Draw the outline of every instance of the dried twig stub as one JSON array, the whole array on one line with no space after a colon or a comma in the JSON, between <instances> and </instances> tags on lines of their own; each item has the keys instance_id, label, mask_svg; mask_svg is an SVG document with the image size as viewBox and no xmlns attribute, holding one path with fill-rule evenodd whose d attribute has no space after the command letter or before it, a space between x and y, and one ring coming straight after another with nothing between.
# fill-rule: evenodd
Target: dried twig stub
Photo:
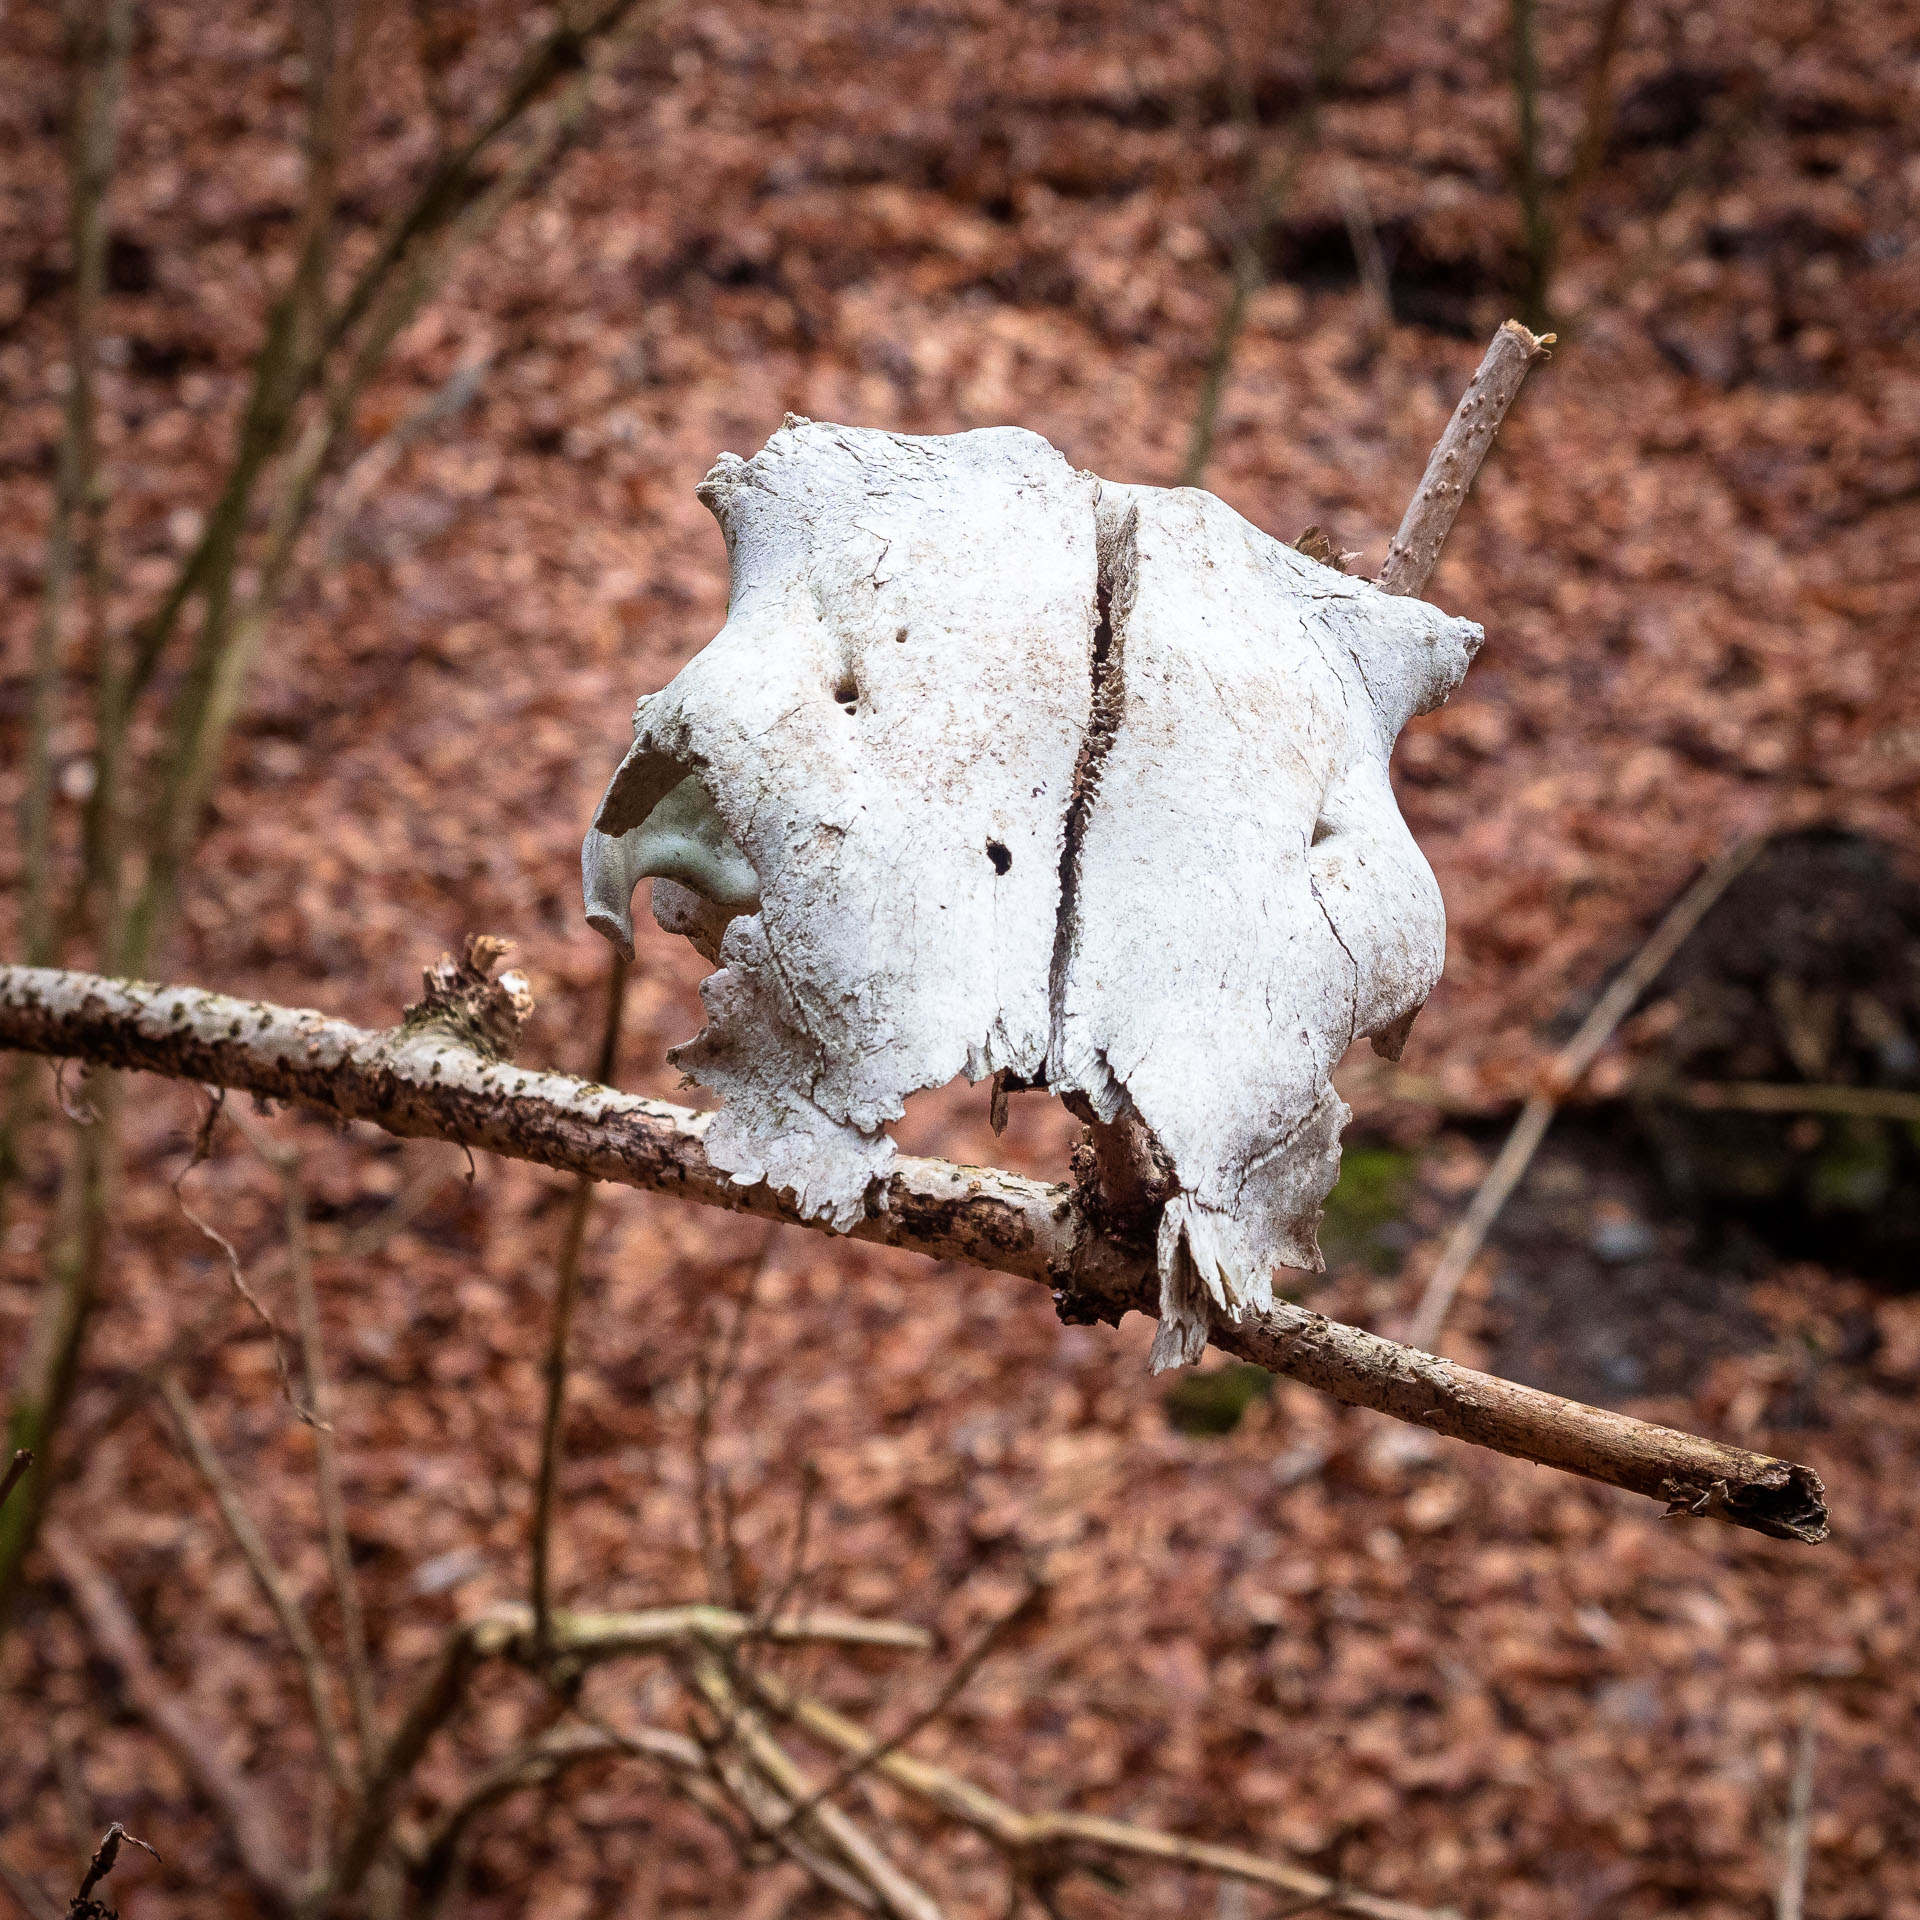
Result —
<instances>
[{"instance_id":1,"label":"dried twig stub","mask_svg":"<svg viewBox=\"0 0 1920 1920\"><path fill-rule=\"evenodd\" d=\"M154 1847L127 1831L119 1822L113 1822L106 1830L69 1908L68 1920L117 1920L114 1912L92 1898L94 1891L113 1869L123 1842L145 1851L157 1862L162 1858Z\"/></svg>"},{"instance_id":2,"label":"dried twig stub","mask_svg":"<svg viewBox=\"0 0 1920 1920\"><path fill-rule=\"evenodd\" d=\"M1438 561L1439 555L1504 417L1532 365L1555 342L1552 334L1537 336L1511 318L1500 327L1430 457L1422 480L1393 540L1377 583L1390 594L1416 596L1423 593Z\"/></svg>"}]
</instances>

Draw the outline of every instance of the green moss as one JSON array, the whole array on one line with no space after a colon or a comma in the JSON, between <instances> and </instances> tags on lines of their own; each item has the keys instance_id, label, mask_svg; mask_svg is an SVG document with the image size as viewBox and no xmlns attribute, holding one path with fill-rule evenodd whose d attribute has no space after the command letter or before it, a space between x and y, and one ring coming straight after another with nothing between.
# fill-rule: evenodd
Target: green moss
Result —
<instances>
[{"instance_id":1,"label":"green moss","mask_svg":"<svg viewBox=\"0 0 1920 1920\"><path fill-rule=\"evenodd\" d=\"M1163 1400L1169 1424L1179 1431L1198 1436L1221 1437L1235 1430L1249 1406L1272 1393L1272 1376L1260 1367L1242 1362L1180 1372L1164 1391Z\"/></svg>"},{"instance_id":2,"label":"green moss","mask_svg":"<svg viewBox=\"0 0 1920 1920\"><path fill-rule=\"evenodd\" d=\"M1319 1239L1330 1268L1360 1261L1382 1276L1397 1272L1402 1258L1398 1232L1414 1156L1390 1147L1361 1145L1348 1148L1344 1153L1340 1178L1325 1204Z\"/></svg>"},{"instance_id":3,"label":"green moss","mask_svg":"<svg viewBox=\"0 0 1920 1920\"><path fill-rule=\"evenodd\" d=\"M1873 1119L1839 1119L1826 1122L1823 1140L1808 1178L1808 1198L1814 1212L1869 1212L1880 1205L1892 1185L1895 1169L1894 1147L1887 1128Z\"/></svg>"}]
</instances>

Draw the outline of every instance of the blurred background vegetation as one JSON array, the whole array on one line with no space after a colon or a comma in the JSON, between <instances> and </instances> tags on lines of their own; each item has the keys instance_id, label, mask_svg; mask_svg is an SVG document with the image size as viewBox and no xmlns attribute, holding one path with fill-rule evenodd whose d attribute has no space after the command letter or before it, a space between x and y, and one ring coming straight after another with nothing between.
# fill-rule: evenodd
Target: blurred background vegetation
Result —
<instances>
[{"instance_id":1,"label":"blurred background vegetation","mask_svg":"<svg viewBox=\"0 0 1920 1920\"><path fill-rule=\"evenodd\" d=\"M377 1745L451 1626L524 1593L555 1274L581 1289L554 1579L572 1604L780 1595L1002 1636L916 1747L1028 1806L1069 1804L1309 1862L1399 1899L1487 1914L1750 1915L1774 1899L1804 1692L1823 1718L1807 1912L1920 1914L1912 1604L1920 1066L1919 689L1910 670L1920 539L1912 21L1876 5L1456 0L1430 8L1241 4L578 6L41 0L9 11L0 117L0 805L0 952L392 1019L430 958L480 928L514 938L540 1001L522 1057L589 1071L609 1004L620 1084L675 1096L661 1053L698 1024L698 959L654 936L619 1001L577 910L577 843L630 709L718 626L725 559L690 490L720 449L751 453L787 411L924 433L1019 421L1115 479L1204 483L1284 540L1315 525L1370 573L1487 334L1511 311L1560 336L1523 396L1429 592L1490 634L1466 688L1402 743L1399 795L1447 894L1450 968L1398 1071L1357 1059L1341 1078L1356 1115L1315 1305L1394 1330L1549 1061L1694 874L1747 834L1767 840L1576 1086L1462 1286L1448 1350L1544 1385L1816 1460L1843 1523L1821 1553L1672 1533L1607 1495L1409 1438L1224 1364L1152 1389L1138 1330L1063 1329L1018 1290L613 1194L587 1208L530 1168L465 1168L283 1115L252 1150L223 1122L179 1190L222 1233L334 1412L324 1438L279 1393L274 1345L173 1193L202 1122L186 1090L0 1064L0 1332L12 1439L40 1457L0 1514L6 1885L27 1912L59 1911L109 1817L159 1844L110 1883L127 1916L258 1910L262 1862L101 1633L118 1616L292 1856L352 1828L297 1653L245 1570L179 1406L237 1474L324 1659L341 1752ZM834 1899L615 1750L580 1755L452 1831L475 1781L550 1727L552 1693L523 1675L488 1682L414 1775L404 1817L459 1844L430 1871L396 1826L364 1898L503 1914L824 1912ZM1035 1097L996 1143L975 1089L916 1102L903 1142L1059 1175L1073 1129ZM1027 1881L1062 1913L1269 1911L1205 1879ZM1001 1854L962 1839L936 1869L952 1912L1004 1910ZM804 1679L886 1728L908 1717L889 1670L855 1658ZM595 1709L670 1712L642 1686Z\"/></svg>"}]
</instances>

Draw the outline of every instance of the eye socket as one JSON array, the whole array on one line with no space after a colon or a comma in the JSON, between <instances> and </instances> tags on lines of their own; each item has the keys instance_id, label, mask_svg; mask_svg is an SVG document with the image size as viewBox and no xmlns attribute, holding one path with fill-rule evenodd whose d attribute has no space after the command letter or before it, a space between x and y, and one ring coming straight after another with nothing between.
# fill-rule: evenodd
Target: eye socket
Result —
<instances>
[{"instance_id":1,"label":"eye socket","mask_svg":"<svg viewBox=\"0 0 1920 1920\"><path fill-rule=\"evenodd\" d=\"M1004 844L996 840L989 840L986 845L987 854L997 874L1004 875L1011 869L1011 853Z\"/></svg>"}]
</instances>

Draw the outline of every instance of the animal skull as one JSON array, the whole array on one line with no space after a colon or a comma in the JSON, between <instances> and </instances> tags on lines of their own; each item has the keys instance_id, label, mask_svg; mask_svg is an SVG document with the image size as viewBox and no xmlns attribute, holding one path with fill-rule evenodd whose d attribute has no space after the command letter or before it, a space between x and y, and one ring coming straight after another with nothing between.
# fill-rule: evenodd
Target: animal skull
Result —
<instances>
[{"instance_id":1,"label":"animal skull","mask_svg":"<svg viewBox=\"0 0 1920 1920\"><path fill-rule=\"evenodd\" d=\"M1395 1056L1442 966L1445 924L1437 884L1394 805L1386 761L1404 721L1448 697L1480 644L1480 628L1347 577L1269 538L1205 492L1108 485L1075 470L1040 436L1014 428L922 439L792 419L751 462L724 455L699 490L727 536L733 591L723 631L662 690L637 704L633 745L608 788L582 852L588 920L630 954L632 890L651 877L655 917L719 965L701 989L709 1025L669 1057L725 1100L706 1138L710 1158L743 1185L766 1180L841 1232L865 1217L895 1152L885 1129L914 1090L1005 1070L1143 1134L1164 1183L1155 1369L1197 1358L1212 1319L1269 1308L1275 1266L1320 1267L1315 1232L1347 1115L1329 1075L1358 1034Z\"/></svg>"}]
</instances>

